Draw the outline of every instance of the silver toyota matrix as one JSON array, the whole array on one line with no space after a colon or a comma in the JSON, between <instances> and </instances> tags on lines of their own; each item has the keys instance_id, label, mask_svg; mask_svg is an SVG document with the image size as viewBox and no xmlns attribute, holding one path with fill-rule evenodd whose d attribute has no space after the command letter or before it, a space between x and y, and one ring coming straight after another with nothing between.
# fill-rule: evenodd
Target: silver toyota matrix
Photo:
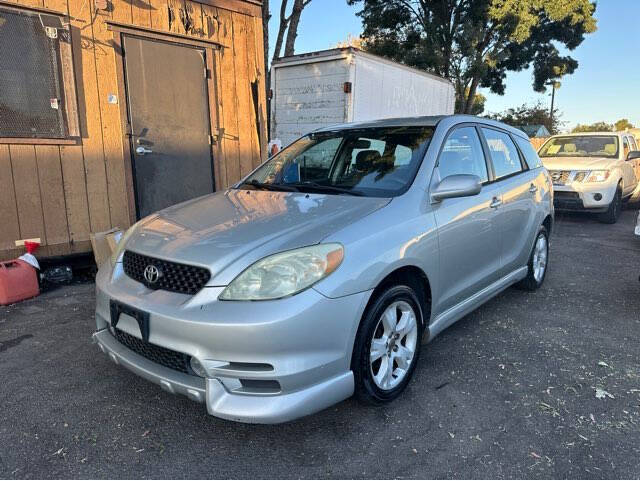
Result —
<instances>
[{"instance_id":1,"label":"silver toyota matrix","mask_svg":"<svg viewBox=\"0 0 640 481\"><path fill-rule=\"evenodd\" d=\"M256 169L231 189L179 204L142 219L123 235L115 254L97 273L96 342L111 360L169 391L206 404L209 414L227 419L255 423L277 423L308 415L354 395L366 402L378 404L392 401L406 388L417 365L421 347L444 329L512 284L535 291L544 282L553 217L552 181L523 132L494 121L468 116L448 116L385 120L328 127L302 137Z\"/></svg>"}]
</instances>

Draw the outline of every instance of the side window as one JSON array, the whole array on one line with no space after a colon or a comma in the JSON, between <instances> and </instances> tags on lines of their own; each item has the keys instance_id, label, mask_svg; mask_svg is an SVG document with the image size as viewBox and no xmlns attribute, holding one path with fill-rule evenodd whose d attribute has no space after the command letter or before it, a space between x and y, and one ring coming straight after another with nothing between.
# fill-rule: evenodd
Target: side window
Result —
<instances>
[{"instance_id":1,"label":"side window","mask_svg":"<svg viewBox=\"0 0 640 481\"><path fill-rule=\"evenodd\" d=\"M486 163L481 143L476 130L474 127L463 127L457 129L450 134L445 143L442 151L438 160L438 167L442 178L452 175L461 174L468 174L477 175L484 182L488 181L488 175Z\"/></svg>"},{"instance_id":2,"label":"side window","mask_svg":"<svg viewBox=\"0 0 640 481\"><path fill-rule=\"evenodd\" d=\"M513 138L523 154L525 158L526 162L530 169L534 169L542 166L542 163L539 158L534 148L529 140L514 135Z\"/></svg>"},{"instance_id":3,"label":"side window","mask_svg":"<svg viewBox=\"0 0 640 481\"><path fill-rule=\"evenodd\" d=\"M413 151L408 147L401 145L397 145L394 152L395 160L395 167L404 166L408 166L412 159L413 155Z\"/></svg>"},{"instance_id":4,"label":"side window","mask_svg":"<svg viewBox=\"0 0 640 481\"><path fill-rule=\"evenodd\" d=\"M483 127L482 130L487 142L490 152L491 158L494 168L496 180L497 179L522 171L522 166L518 152L515 145L508 134L495 130Z\"/></svg>"},{"instance_id":5,"label":"side window","mask_svg":"<svg viewBox=\"0 0 640 481\"><path fill-rule=\"evenodd\" d=\"M638 150L636 141L634 137L632 136L630 137L629 137L631 148L631 150L635 150L634 151Z\"/></svg>"},{"instance_id":6,"label":"side window","mask_svg":"<svg viewBox=\"0 0 640 481\"><path fill-rule=\"evenodd\" d=\"M623 155L623 159L626 159L628 154L630 150L630 145L628 137L624 136L623 139L623 148L624 150Z\"/></svg>"}]
</instances>

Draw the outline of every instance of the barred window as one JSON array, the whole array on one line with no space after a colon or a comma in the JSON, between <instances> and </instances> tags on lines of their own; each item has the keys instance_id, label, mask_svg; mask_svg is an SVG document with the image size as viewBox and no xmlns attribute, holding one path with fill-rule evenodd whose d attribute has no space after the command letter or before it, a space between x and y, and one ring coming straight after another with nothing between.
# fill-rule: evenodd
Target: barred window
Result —
<instances>
[{"instance_id":1,"label":"barred window","mask_svg":"<svg viewBox=\"0 0 640 481\"><path fill-rule=\"evenodd\" d=\"M0 6L0 138L63 139L79 135L76 114L76 100L74 88L70 35L69 29L63 23L63 17L9 7Z\"/></svg>"}]
</instances>

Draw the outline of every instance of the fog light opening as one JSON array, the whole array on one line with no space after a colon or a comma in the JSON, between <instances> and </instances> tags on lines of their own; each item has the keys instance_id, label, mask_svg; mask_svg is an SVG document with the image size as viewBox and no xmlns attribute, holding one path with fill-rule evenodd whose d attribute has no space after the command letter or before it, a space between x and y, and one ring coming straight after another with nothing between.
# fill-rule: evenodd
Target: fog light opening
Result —
<instances>
[{"instance_id":1,"label":"fog light opening","mask_svg":"<svg viewBox=\"0 0 640 481\"><path fill-rule=\"evenodd\" d=\"M190 361L190 364L191 368L196 375L200 377L207 378L207 372L202 364L196 357L192 357Z\"/></svg>"},{"instance_id":2,"label":"fog light opening","mask_svg":"<svg viewBox=\"0 0 640 481\"><path fill-rule=\"evenodd\" d=\"M594 193L594 198L597 202L598 201L602 200L602 196L603 197L601 193L596 193L595 195Z\"/></svg>"}]
</instances>

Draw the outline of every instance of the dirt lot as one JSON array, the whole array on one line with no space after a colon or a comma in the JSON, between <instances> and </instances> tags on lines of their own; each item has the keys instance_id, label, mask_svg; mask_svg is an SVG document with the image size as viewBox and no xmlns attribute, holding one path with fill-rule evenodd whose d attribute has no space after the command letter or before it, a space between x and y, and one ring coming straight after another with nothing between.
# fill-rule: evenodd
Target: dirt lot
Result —
<instances>
[{"instance_id":1,"label":"dirt lot","mask_svg":"<svg viewBox=\"0 0 640 481\"><path fill-rule=\"evenodd\" d=\"M402 399L382 408L365 407L350 399L317 415L281 426L241 425L207 416L204 406L166 393L111 363L89 340L93 329L93 284L82 284L60 288L21 304L0 309L0 478L254 478L382 477L387 478L639 478L640 469L640 239L633 236L636 211L627 209L618 225L603 225L586 216L559 216L552 241L551 263L544 289L531 295L511 288L443 333L424 350L414 379Z\"/></svg>"}]
</instances>

